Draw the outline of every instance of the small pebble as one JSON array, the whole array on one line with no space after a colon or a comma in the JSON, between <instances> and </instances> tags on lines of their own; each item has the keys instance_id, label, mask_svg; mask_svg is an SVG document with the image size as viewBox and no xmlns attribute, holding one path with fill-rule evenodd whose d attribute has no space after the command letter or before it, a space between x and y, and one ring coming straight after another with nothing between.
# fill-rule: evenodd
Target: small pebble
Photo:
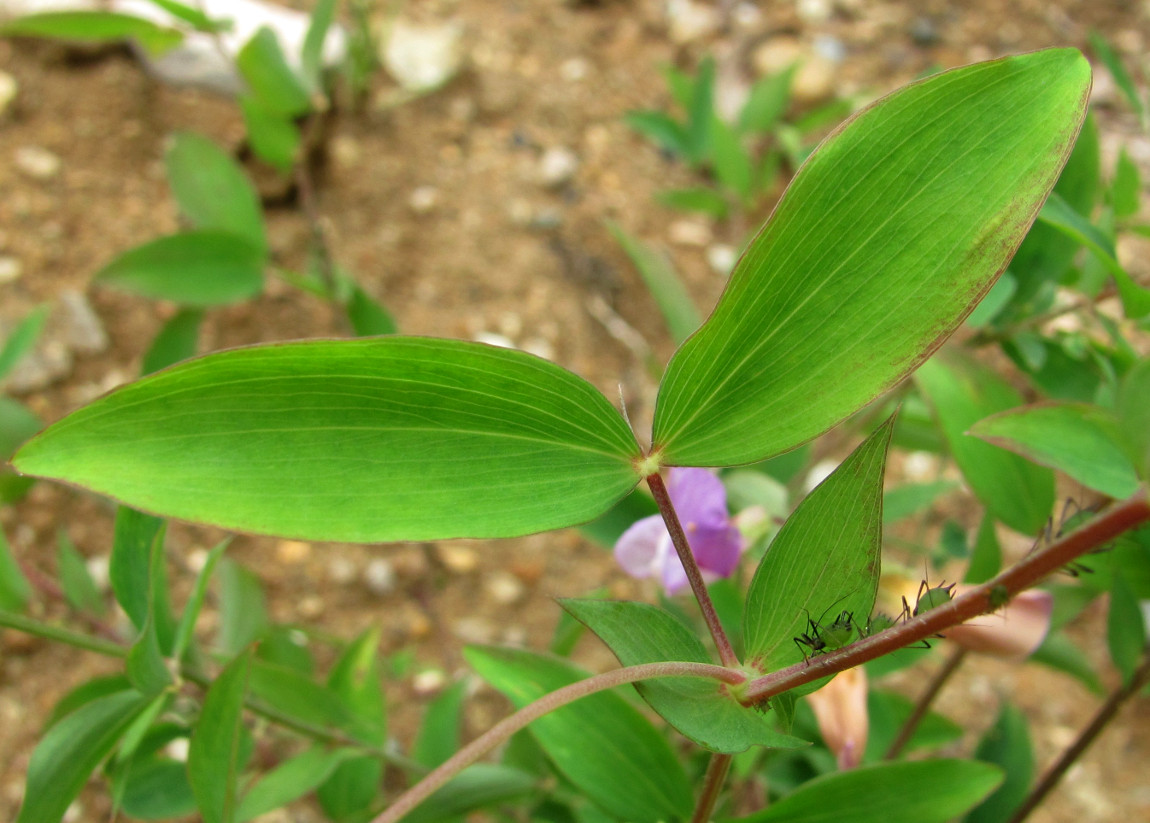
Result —
<instances>
[{"instance_id":1,"label":"small pebble","mask_svg":"<svg viewBox=\"0 0 1150 823\"><path fill-rule=\"evenodd\" d=\"M460 68L462 61L462 26L457 23L450 23L428 26L415 24L402 20L396 20L392 24L390 36L382 47L381 59L389 74L407 91L424 91L436 88L447 82Z\"/></svg>"},{"instance_id":2,"label":"small pebble","mask_svg":"<svg viewBox=\"0 0 1150 823\"><path fill-rule=\"evenodd\" d=\"M547 188L557 188L570 182L578 171L579 161L576 155L567 148L559 147L553 147L546 150L540 159L537 173L539 182Z\"/></svg>"},{"instance_id":3,"label":"small pebble","mask_svg":"<svg viewBox=\"0 0 1150 823\"><path fill-rule=\"evenodd\" d=\"M52 179L58 175L62 164L60 158L49 150L35 146L24 146L16 150L14 157L14 164L19 171L32 179L44 181Z\"/></svg>"},{"instance_id":4,"label":"small pebble","mask_svg":"<svg viewBox=\"0 0 1150 823\"><path fill-rule=\"evenodd\" d=\"M934 22L930 17L924 16L918 16L911 22L909 32L911 38L917 45L926 47L937 44L940 39L938 30Z\"/></svg>"},{"instance_id":5,"label":"small pebble","mask_svg":"<svg viewBox=\"0 0 1150 823\"><path fill-rule=\"evenodd\" d=\"M810 469L803 482L803 489L808 493L825 480L838 466L838 462L829 459L825 459L817 463Z\"/></svg>"},{"instance_id":6,"label":"small pebble","mask_svg":"<svg viewBox=\"0 0 1150 823\"><path fill-rule=\"evenodd\" d=\"M500 605L507 606L520 602L526 594L526 588L522 582L511 573L504 571L495 571L488 575L484 581L484 588L486 593L492 600Z\"/></svg>"},{"instance_id":7,"label":"small pebble","mask_svg":"<svg viewBox=\"0 0 1150 823\"><path fill-rule=\"evenodd\" d=\"M696 220L683 219L672 222L669 227L668 232L669 241L676 245L697 247L702 248L708 246L712 240L712 230L707 223Z\"/></svg>"},{"instance_id":8,"label":"small pebble","mask_svg":"<svg viewBox=\"0 0 1150 823\"><path fill-rule=\"evenodd\" d=\"M18 394L24 394L42 389L67 376L72 372L73 360L70 350L61 340L47 340L39 345L19 361L9 374L6 382L9 391Z\"/></svg>"},{"instance_id":9,"label":"small pebble","mask_svg":"<svg viewBox=\"0 0 1150 823\"><path fill-rule=\"evenodd\" d=\"M455 544L437 546L437 551L440 561L451 572L457 574L469 574L478 568L480 560L478 552L467 546Z\"/></svg>"},{"instance_id":10,"label":"small pebble","mask_svg":"<svg viewBox=\"0 0 1150 823\"><path fill-rule=\"evenodd\" d=\"M513 341L503 335L491 332L481 331L473 336L474 342L481 343L498 347L512 349L516 347Z\"/></svg>"},{"instance_id":11,"label":"small pebble","mask_svg":"<svg viewBox=\"0 0 1150 823\"><path fill-rule=\"evenodd\" d=\"M312 620L321 616L325 609L324 599L316 595L309 595L304 597L298 602L297 611L301 618ZM297 642L296 645L302 645Z\"/></svg>"},{"instance_id":12,"label":"small pebble","mask_svg":"<svg viewBox=\"0 0 1150 823\"><path fill-rule=\"evenodd\" d=\"M520 647L526 646L528 638L528 634L525 628L521 626L510 626L503 631L501 640L504 645Z\"/></svg>"},{"instance_id":13,"label":"small pebble","mask_svg":"<svg viewBox=\"0 0 1150 823\"><path fill-rule=\"evenodd\" d=\"M684 44L705 38L718 31L721 24L721 15L716 7L686 0L667 0L666 12L671 40L679 44Z\"/></svg>"},{"instance_id":14,"label":"small pebble","mask_svg":"<svg viewBox=\"0 0 1150 823\"><path fill-rule=\"evenodd\" d=\"M523 341L522 350L547 360L555 360L555 350L553 345L546 339L539 337L533 337Z\"/></svg>"},{"instance_id":15,"label":"small pebble","mask_svg":"<svg viewBox=\"0 0 1150 823\"><path fill-rule=\"evenodd\" d=\"M491 643L495 640L497 633L496 627L488 621L478 617L465 617L455 622L453 629L455 635L465 643L480 644L486 644Z\"/></svg>"},{"instance_id":16,"label":"small pebble","mask_svg":"<svg viewBox=\"0 0 1150 823\"><path fill-rule=\"evenodd\" d=\"M194 574L198 574L206 565L209 553L208 551L202 548L194 548L186 554L185 562L188 570Z\"/></svg>"},{"instance_id":17,"label":"small pebble","mask_svg":"<svg viewBox=\"0 0 1150 823\"><path fill-rule=\"evenodd\" d=\"M827 22L833 16L834 8L832 0L796 0L796 13L803 22L810 24L818 24Z\"/></svg>"},{"instance_id":18,"label":"small pebble","mask_svg":"<svg viewBox=\"0 0 1150 823\"><path fill-rule=\"evenodd\" d=\"M363 579L366 586L373 594L380 596L388 594L396 589L396 576L394 568L390 561L384 558L374 558L368 564L364 571Z\"/></svg>"},{"instance_id":19,"label":"small pebble","mask_svg":"<svg viewBox=\"0 0 1150 823\"><path fill-rule=\"evenodd\" d=\"M346 585L352 582L358 575L358 570L356 564L351 560L347 558L338 556L329 560L327 568L328 578L333 582L339 585Z\"/></svg>"},{"instance_id":20,"label":"small pebble","mask_svg":"<svg viewBox=\"0 0 1150 823\"><path fill-rule=\"evenodd\" d=\"M0 118L5 114L18 94L18 84L15 78L7 72L0 71Z\"/></svg>"},{"instance_id":21,"label":"small pebble","mask_svg":"<svg viewBox=\"0 0 1150 823\"><path fill-rule=\"evenodd\" d=\"M275 549L277 560L282 563L289 565L297 565L307 561L311 555L311 545L305 542L293 540L282 540L277 543Z\"/></svg>"},{"instance_id":22,"label":"small pebble","mask_svg":"<svg viewBox=\"0 0 1150 823\"><path fill-rule=\"evenodd\" d=\"M413 212L420 215L429 213L438 205L439 195L438 190L431 186L421 186L413 190L409 198L409 205Z\"/></svg>"},{"instance_id":23,"label":"small pebble","mask_svg":"<svg viewBox=\"0 0 1150 823\"><path fill-rule=\"evenodd\" d=\"M412 688L416 695L423 697L429 697L441 691L446 684L447 680L446 674L442 671L437 669L429 669L417 673L412 680Z\"/></svg>"},{"instance_id":24,"label":"small pebble","mask_svg":"<svg viewBox=\"0 0 1150 823\"><path fill-rule=\"evenodd\" d=\"M362 162L363 151L360 142L352 138L344 135L340 135L333 138L330 143L332 156L335 163L339 168L349 170L357 168Z\"/></svg>"},{"instance_id":25,"label":"small pebble","mask_svg":"<svg viewBox=\"0 0 1150 823\"><path fill-rule=\"evenodd\" d=\"M23 265L19 259L13 256L8 255L0 256L0 284L10 283L19 279L23 273Z\"/></svg>"},{"instance_id":26,"label":"small pebble","mask_svg":"<svg viewBox=\"0 0 1150 823\"><path fill-rule=\"evenodd\" d=\"M106 594L110 589L110 560L109 556L97 555L85 559L85 565L89 574L98 591Z\"/></svg>"},{"instance_id":27,"label":"small pebble","mask_svg":"<svg viewBox=\"0 0 1150 823\"><path fill-rule=\"evenodd\" d=\"M706 254L707 261L714 272L725 277L731 273L738 259L738 253L735 248L727 244L713 244L707 247Z\"/></svg>"},{"instance_id":28,"label":"small pebble","mask_svg":"<svg viewBox=\"0 0 1150 823\"><path fill-rule=\"evenodd\" d=\"M907 455L903 467L904 472L909 480L920 482L933 478L937 475L938 467L938 457L928 452L916 451Z\"/></svg>"},{"instance_id":29,"label":"small pebble","mask_svg":"<svg viewBox=\"0 0 1150 823\"><path fill-rule=\"evenodd\" d=\"M559 72L561 77L568 82L577 82L586 78L590 69L590 64L586 59L579 57L574 57L565 61L560 65Z\"/></svg>"},{"instance_id":30,"label":"small pebble","mask_svg":"<svg viewBox=\"0 0 1150 823\"><path fill-rule=\"evenodd\" d=\"M188 757L190 742L189 738L185 737L176 737L163 748L168 757L178 762L186 762Z\"/></svg>"}]
</instances>

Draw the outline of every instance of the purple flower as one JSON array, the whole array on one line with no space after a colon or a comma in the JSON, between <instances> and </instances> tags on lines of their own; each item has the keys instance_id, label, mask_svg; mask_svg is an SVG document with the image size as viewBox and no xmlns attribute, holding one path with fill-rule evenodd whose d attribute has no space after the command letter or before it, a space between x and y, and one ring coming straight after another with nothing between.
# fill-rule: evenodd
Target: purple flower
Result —
<instances>
[{"instance_id":1,"label":"purple flower","mask_svg":"<svg viewBox=\"0 0 1150 823\"><path fill-rule=\"evenodd\" d=\"M687 537L692 552L705 577L712 579L729 576L734 571L744 546L743 536L731 523L727 508L725 488L717 477L703 468L672 468L666 484L671 499ZM688 581L661 515L654 515L635 522L621 537L615 545L615 556L625 571L636 578L659 576L666 591L671 595L686 586Z\"/></svg>"}]
</instances>

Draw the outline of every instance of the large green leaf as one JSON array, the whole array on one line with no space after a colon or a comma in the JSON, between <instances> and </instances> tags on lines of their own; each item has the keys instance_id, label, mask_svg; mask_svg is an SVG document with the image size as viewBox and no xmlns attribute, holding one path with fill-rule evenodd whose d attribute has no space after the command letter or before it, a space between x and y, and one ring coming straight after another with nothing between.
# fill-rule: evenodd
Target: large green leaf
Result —
<instances>
[{"instance_id":1,"label":"large green leaf","mask_svg":"<svg viewBox=\"0 0 1150 823\"><path fill-rule=\"evenodd\" d=\"M635 684L638 691L654 710L684 735L712 751L735 754L752 746L791 748L806 746L807 742L778 732L758 710L740 705L726 686L716 681L699 678L662 678ZM625 666L654 662L675 661L713 663L702 644L688 628L668 612L650 605L633 601L583 600L562 600L561 605L600 637Z\"/></svg>"},{"instance_id":2,"label":"large green leaf","mask_svg":"<svg viewBox=\"0 0 1150 823\"><path fill-rule=\"evenodd\" d=\"M120 737L135 718L151 701L135 691L119 691L92 700L59 720L36 746L29 763L24 802L17 818L17 823L58 823L95 768L110 752Z\"/></svg>"},{"instance_id":3,"label":"large green leaf","mask_svg":"<svg viewBox=\"0 0 1150 823\"><path fill-rule=\"evenodd\" d=\"M972 361L956 356L934 358L918 370L916 377L919 387L932 405L950 449L967 482L989 511L1008 526L1022 533L1035 534L1043 527L1054 505L1054 479L1051 471L967 435L968 429L978 421L995 413L1021 405L1023 399L1013 387L990 370Z\"/></svg>"},{"instance_id":4,"label":"large green leaf","mask_svg":"<svg viewBox=\"0 0 1150 823\"><path fill-rule=\"evenodd\" d=\"M808 782L764 811L737 820L743 823L891 823L947 823L979 801L1001 781L1001 772L996 767L975 761L957 760L929 760L927 761L886 763L825 775Z\"/></svg>"},{"instance_id":5,"label":"large green leaf","mask_svg":"<svg viewBox=\"0 0 1150 823\"><path fill-rule=\"evenodd\" d=\"M263 26L242 48L236 58L237 68L254 97L259 100L261 107L278 116L291 117L302 115L310 109L310 101L306 88L287 63L274 31L269 26Z\"/></svg>"},{"instance_id":6,"label":"large green leaf","mask_svg":"<svg viewBox=\"0 0 1150 823\"><path fill-rule=\"evenodd\" d=\"M633 823L650 823L688 817L692 804L690 783L666 741L642 715L616 694L601 692L583 698L542 717L527 727L559 770L588 797L612 813ZM584 678L587 674L561 660L512 649L468 648L464 655L478 673L520 708L550 692Z\"/></svg>"},{"instance_id":7,"label":"large green leaf","mask_svg":"<svg viewBox=\"0 0 1150 823\"><path fill-rule=\"evenodd\" d=\"M50 38L89 43L115 42L130 39L136 40L153 55L158 55L180 44L184 35L173 29L159 26L151 21L133 15L100 11L61 11L27 15L0 25L0 36L24 36Z\"/></svg>"},{"instance_id":8,"label":"large green leaf","mask_svg":"<svg viewBox=\"0 0 1150 823\"><path fill-rule=\"evenodd\" d=\"M808 619L825 629L842 612L849 612L856 625L864 625L873 607L879 579L882 526L882 483L887 449L894 421L892 417L859 446L830 476L804 499L776 536L751 581L744 613L744 640L748 662L768 672L799 662L806 654L793 639L810 630Z\"/></svg>"},{"instance_id":9,"label":"large green leaf","mask_svg":"<svg viewBox=\"0 0 1150 823\"><path fill-rule=\"evenodd\" d=\"M193 133L180 133L175 136L165 155L169 183L181 210L196 227L228 232L242 237L262 253L266 252L266 238L259 196L236 161L207 137Z\"/></svg>"},{"instance_id":10,"label":"large green leaf","mask_svg":"<svg viewBox=\"0 0 1150 823\"><path fill-rule=\"evenodd\" d=\"M306 342L232 350L189 361L118 390L56 424L21 449L13 462L21 472L65 480L120 499L140 509L236 529L313 539L363 542L517 535L578 524L604 512L636 485L639 448L625 422L603 395L583 380L549 362L524 353L477 344L425 338L383 337L359 340Z\"/></svg>"},{"instance_id":11,"label":"large green leaf","mask_svg":"<svg viewBox=\"0 0 1150 823\"><path fill-rule=\"evenodd\" d=\"M242 236L216 230L197 230L163 237L127 251L100 270L95 277L97 282L150 298L170 300L188 306L203 307L237 302L258 294L263 284L263 253Z\"/></svg>"},{"instance_id":12,"label":"large green leaf","mask_svg":"<svg viewBox=\"0 0 1150 823\"><path fill-rule=\"evenodd\" d=\"M999 413L980 421L970 428L970 434L1019 454L1039 464L1060 470L1081 483L1111 497L1124 498L1132 494L1138 486L1138 477L1121 444L1116 421L1104 409L1084 404L1039 404Z\"/></svg>"},{"instance_id":13,"label":"large green leaf","mask_svg":"<svg viewBox=\"0 0 1150 823\"><path fill-rule=\"evenodd\" d=\"M1004 703L998 718L979 743L976 753L977 759L1000 766L1005 775L1002 785L965 818L965 823L1005 823L1013 818L1013 813L1029 792L1033 770L1033 755L1025 716L1019 709L1008 703Z\"/></svg>"},{"instance_id":14,"label":"large green leaf","mask_svg":"<svg viewBox=\"0 0 1150 823\"><path fill-rule=\"evenodd\" d=\"M1003 270L1058 176L1083 118L1091 69L1079 52L1062 48L992 61L937 75L902 89L864 110L828 139L803 166L767 224L746 251L713 315L673 356L660 388L654 424L654 444L667 464L712 466L745 463L784 451L825 431L909 374L958 326Z\"/></svg>"}]
</instances>

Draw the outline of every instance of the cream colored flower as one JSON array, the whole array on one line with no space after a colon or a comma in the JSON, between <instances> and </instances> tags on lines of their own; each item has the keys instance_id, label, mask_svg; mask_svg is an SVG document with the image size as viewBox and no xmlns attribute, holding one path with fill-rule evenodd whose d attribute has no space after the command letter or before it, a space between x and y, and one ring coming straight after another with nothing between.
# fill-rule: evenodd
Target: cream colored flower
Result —
<instances>
[{"instance_id":1,"label":"cream colored flower","mask_svg":"<svg viewBox=\"0 0 1150 823\"><path fill-rule=\"evenodd\" d=\"M869 727L867 708L867 682L864 668L860 666L841 672L820 689L810 694L807 698L815 714L821 734L828 747L835 754L840 770L852 769L859 764L865 751Z\"/></svg>"}]
</instances>

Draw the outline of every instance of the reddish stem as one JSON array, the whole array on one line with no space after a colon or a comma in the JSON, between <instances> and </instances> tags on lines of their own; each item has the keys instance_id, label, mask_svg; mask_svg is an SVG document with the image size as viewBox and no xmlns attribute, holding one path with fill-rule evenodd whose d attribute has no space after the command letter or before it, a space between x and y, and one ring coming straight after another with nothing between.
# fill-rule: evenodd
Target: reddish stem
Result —
<instances>
[{"instance_id":1,"label":"reddish stem","mask_svg":"<svg viewBox=\"0 0 1150 823\"><path fill-rule=\"evenodd\" d=\"M721 662L728 667L737 667L739 662L721 624L697 563L690 549L688 541L661 476L657 472L647 475L646 479L661 513L679 558L683 566L693 593L698 602L707 626L715 642Z\"/></svg>"},{"instance_id":2,"label":"reddish stem","mask_svg":"<svg viewBox=\"0 0 1150 823\"><path fill-rule=\"evenodd\" d=\"M1002 597L1011 598L1082 555L1104 545L1121 534L1150 520L1150 500L1145 489L1140 489L1136 495L1114 506L1078 530L1031 554L996 577L954 599L902 624L861 640L842 649L772 673L751 682L740 696L741 703L752 705L799 686L856 666L937 634L980 615L990 613L1001 607Z\"/></svg>"}]
</instances>

